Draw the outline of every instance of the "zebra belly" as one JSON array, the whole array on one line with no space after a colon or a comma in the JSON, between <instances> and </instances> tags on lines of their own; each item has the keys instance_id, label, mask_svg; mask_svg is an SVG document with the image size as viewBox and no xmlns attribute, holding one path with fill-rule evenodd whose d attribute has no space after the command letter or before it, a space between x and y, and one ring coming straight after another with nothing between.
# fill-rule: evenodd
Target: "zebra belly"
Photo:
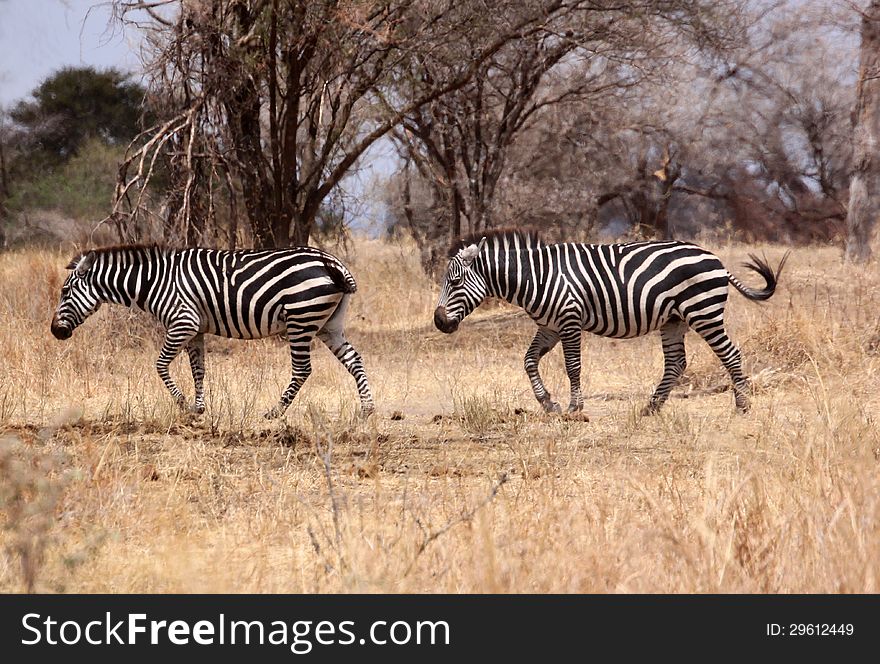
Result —
<instances>
[{"instance_id":1,"label":"zebra belly","mask_svg":"<svg viewBox=\"0 0 880 664\"><path fill-rule=\"evenodd\" d=\"M228 316L217 316L216 321L214 316L210 315L205 316L207 323L204 331L209 334L227 338L240 339L257 339L286 333L286 327L282 307L278 307L274 315L267 319L257 320L255 324L248 324L239 317Z\"/></svg>"},{"instance_id":2,"label":"zebra belly","mask_svg":"<svg viewBox=\"0 0 880 664\"><path fill-rule=\"evenodd\" d=\"M649 316L645 316L643 312L639 313L638 319L634 321L622 307L618 307L614 315L615 323L606 318L586 315L582 321L582 329L598 336L624 339L644 336L658 330L672 318L680 318L675 308L675 301L671 298L664 298L654 304Z\"/></svg>"},{"instance_id":3,"label":"zebra belly","mask_svg":"<svg viewBox=\"0 0 880 664\"><path fill-rule=\"evenodd\" d=\"M619 330L615 333L611 330L604 332L595 328L591 329L585 325L582 329L595 335L608 338L629 339L635 338L647 335L660 329L660 328L674 316L666 315L655 324L649 327L638 330L626 328Z\"/></svg>"}]
</instances>

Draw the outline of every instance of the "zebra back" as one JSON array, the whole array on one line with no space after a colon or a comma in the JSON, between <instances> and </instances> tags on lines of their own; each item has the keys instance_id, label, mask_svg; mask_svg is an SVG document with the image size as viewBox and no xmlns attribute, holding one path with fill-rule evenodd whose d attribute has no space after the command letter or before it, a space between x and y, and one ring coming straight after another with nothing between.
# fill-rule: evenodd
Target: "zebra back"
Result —
<instances>
[{"instance_id":1,"label":"zebra back","mask_svg":"<svg viewBox=\"0 0 880 664\"><path fill-rule=\"evenodd\" d=\"M498 228L469 234L456 239L449 247L447 254L452 259L461 249L474 244L478 244L485 238L487 250L493 251L497 248L503 251L515 251L538 248L544 246L538 230L533 228Z\"/></svg>"}]
</instances>

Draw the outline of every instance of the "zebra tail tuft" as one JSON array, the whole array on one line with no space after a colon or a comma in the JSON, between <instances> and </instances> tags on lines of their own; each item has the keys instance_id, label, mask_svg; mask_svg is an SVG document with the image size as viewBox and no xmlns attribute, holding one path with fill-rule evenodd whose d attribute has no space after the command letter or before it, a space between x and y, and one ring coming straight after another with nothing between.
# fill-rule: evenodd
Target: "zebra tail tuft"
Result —
<instances>
[{"instance_id":1,"label":"zebra tail tuft","mask_svg":"<svg viewBox=\"0 0 880 664\"><path fill-rule=\"evenodd\" d=\"M775 271L770 266L765 258L760 258L753 254L749 254L750 261L742 263L742 266L757 273L764 278L766 285L764 289L755 289L747 286L730 274L729 281L740 293L750 300L759 301L766 301L774 294L778 284L780 275L790 254L790 251L785 253Z\"/></svg>"},{"instance_id":2,"label":"zebra tail tuft","mask_svg":"<svg viewBox=\"0 0 880 664\"><path fill-rule=\"evenodd\" d=\"M324 264L331 279L336 287L344 294L354 294L357 290L357 285L355 279L345 267L332 261L325 259Z\"/></svg>"}]
</instances>

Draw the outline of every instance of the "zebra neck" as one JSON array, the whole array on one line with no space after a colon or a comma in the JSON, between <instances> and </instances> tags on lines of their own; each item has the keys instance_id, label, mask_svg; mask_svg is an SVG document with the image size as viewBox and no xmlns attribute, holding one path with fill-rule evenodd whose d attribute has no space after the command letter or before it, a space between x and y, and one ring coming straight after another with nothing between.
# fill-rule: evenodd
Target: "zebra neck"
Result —
<instances>
[{"instance_id":1,"label":"zebra neck","mask_svg":"<svg viewBox=\"0 0 880 664\"><path fill-rule=\"evenodd\" d=\"M475 264L481 273L488 287L488 296L501 298L512 304L523 307L529 295L534 289L534 266L538 262L541 252L540 248L512 251L486 252L479 257Z\"/></svg>"},{"instance_id":2,"label":"zebra neck","mask_svg":"<svg viewBox=\"0 0 880 664\"><path fill-rule=\"evenodd\" d=\"M170 286L172 281L168 278L174 263L172 252L149 247L129 249L121 249L107 253L99 257L94 270L95 274L97 292L103 301L141 309L153 314L157 313L159 303L157 299L167 295L167 288L157 288L158 285Z\"/></svg>"}]
</instances>

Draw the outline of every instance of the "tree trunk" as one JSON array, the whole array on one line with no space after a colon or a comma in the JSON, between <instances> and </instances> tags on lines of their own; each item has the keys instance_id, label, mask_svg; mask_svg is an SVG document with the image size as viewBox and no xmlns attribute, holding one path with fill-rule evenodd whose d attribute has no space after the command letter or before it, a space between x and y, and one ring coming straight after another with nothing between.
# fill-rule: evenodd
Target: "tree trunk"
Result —
<instances>
[{"instance_id":1,"label":"tree trunk","mask_svg":"<svg viewBox=\"0 0 880 664\"><path fill-rule=\"evenodd\" d=\"M9 194L9 189L8 174L2 137L0 137L0 206Z\"/></svg>"},{"instance_id":2,"label":"tree trunk","mask_svg":"<svg viewBox=\"0 0 880 664\"><path fill-rule=\"evenodd\" d=\"M6 244L4 226L6 215L5 202L9 194L7 169L3 144L2 137L0 135L0 250L4 249Z\"/></svg>"},{"instance_id":3,"label":"tree trunk","mask_svg":"<svg viewBox=\"0 0 880 664\"><path fill-rule=\"evenodd\" d=\"M261 96L258 83L243 66L231 73L233 82L223 102L227 117L227 124L235 157L233 167L241 182L246 213L251 227L255 248L273 248L287 246L286 230L279 235L279 208L273 204L273 187L267 174L263 151L261 116ZM250 11L245 3L233 3L237 23L234 34L238 40L249 35L256 18Z\"/></svg>"},{"instance_id":4,"label":"tree trunk","mask_svg":"<svg viewBox=\"0 0 880 664\"><path fill-rule=\"evenodd\" d=\"M870 241L880 208L880 161L875 153L880 142L880 71L880 0L871 0L863 15L861 29L860 65L853 133L854 165L851 181L847 221L848 236L846 246L846 260L863 263L871 257Z\"/></svg>"},{"instance_id":5,"label":"tree trunk","mask_svg":"<svg viewBox=\"0 0 880 664\"><path fill-rule=\"evenodd\" d=\"M314 218L308 219L298 215L292 223L288 225L290 234L289 241L289 246L308 246L311 232L313 226Z\"/></svg>"},{"instance_id":6,"label":"tree trunk","mask_svg":"<svg viewBox=\"0 0 880 664\"><path fill-rule=\"evenodd\" d=\"M461 224L462 212L465 206L463 198L455 182L455 175L454 166L446 169L446 178L448 183L448 196L449 200L448 204L450 215L449 238L452 241L462 236L462 228Z\"/></svg>"},{"instance_id":7,"label":"tree trunk","mask_svg":"<svg viewBox=\"0 0 880 664\"><path fill-rule=\"evenodd\" d=\"M654 173L657 200L654 218L654 228L655 238L661 240L671 240L673 235L669 222L668 210L675 183L680 176L681 170L680 165L669 157L669 151L667 147L666 156L662 168Z\"/></svg>"}]
</instances>

